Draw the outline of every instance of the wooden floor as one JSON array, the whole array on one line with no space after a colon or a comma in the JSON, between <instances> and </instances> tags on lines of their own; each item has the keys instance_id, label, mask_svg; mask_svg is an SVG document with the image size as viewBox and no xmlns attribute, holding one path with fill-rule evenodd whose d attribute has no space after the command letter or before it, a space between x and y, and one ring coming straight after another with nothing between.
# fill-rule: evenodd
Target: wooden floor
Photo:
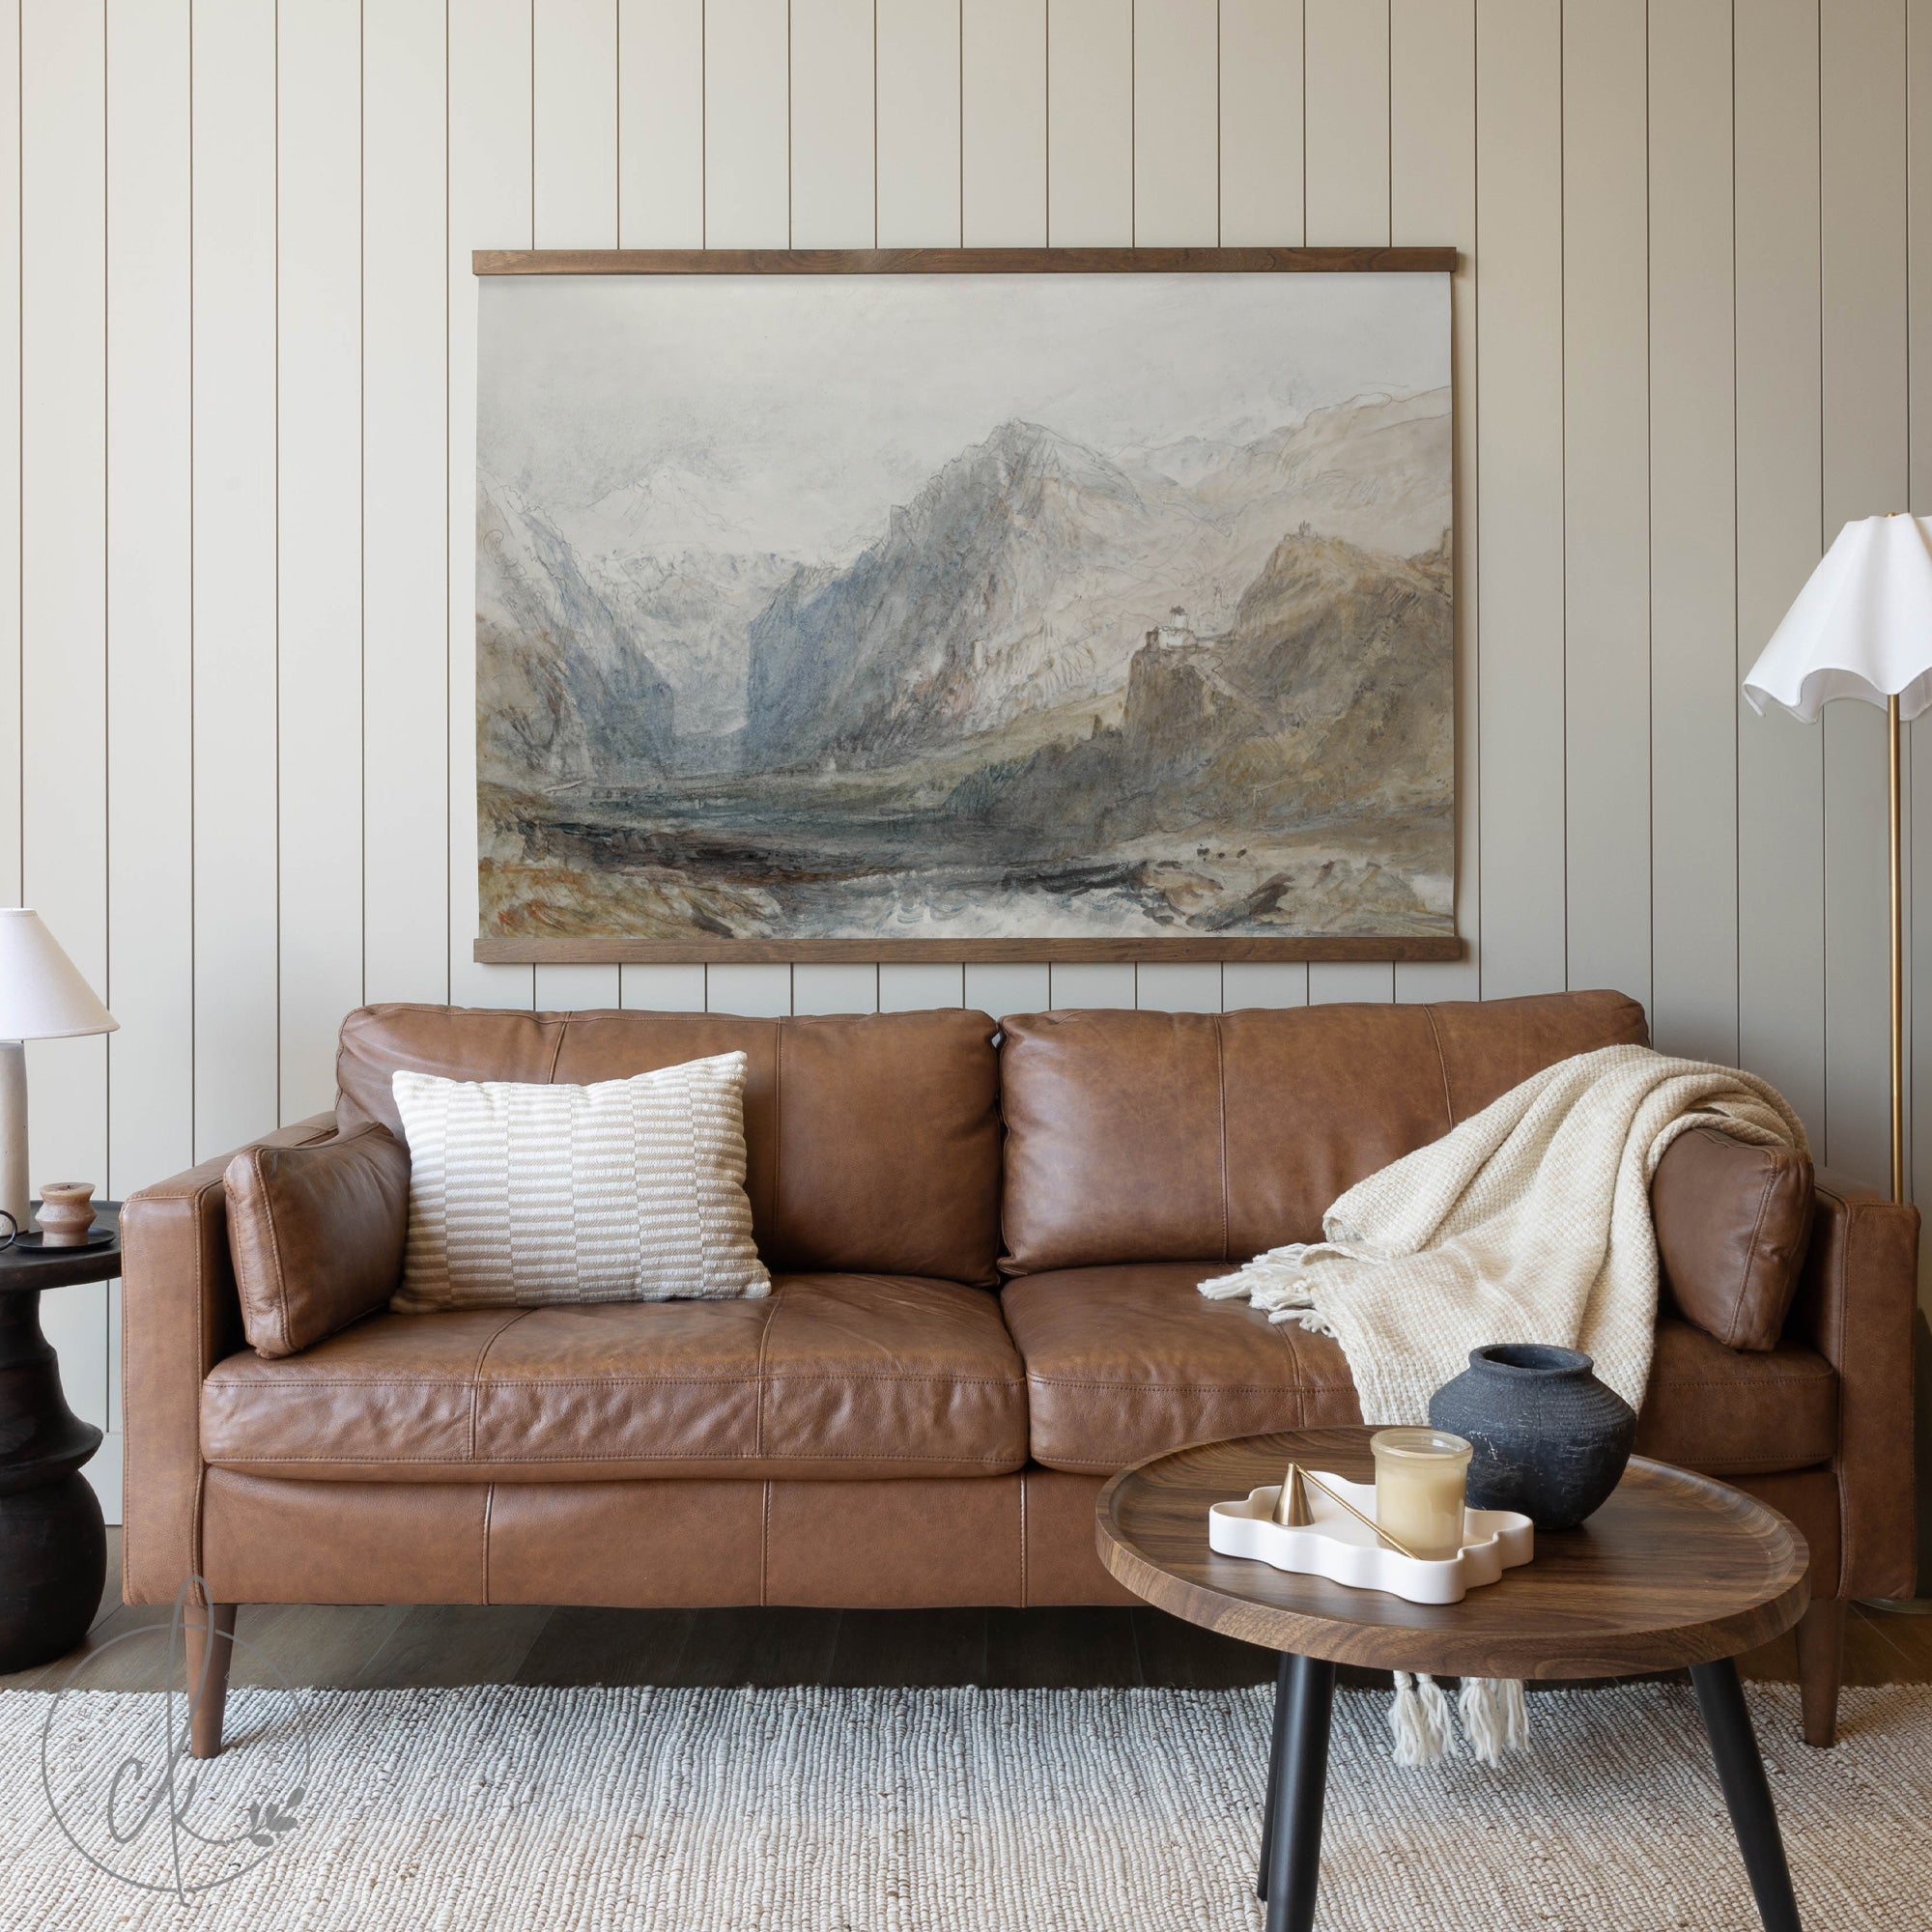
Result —
<instances>
[{"instance_id":1,"label":"wooden floor","mask_svg":"<svg viewBox=\"0 0 1932 1932\"><path fill-rule=\"evenodd\" d=\"M1224 1688L1271 1680L1273 1655L1143 1607L869 1611L755 1608L693 1611L526 1606L369 1606L245 1605L238 1619L237 1682L273 1680L317 1688L401 1688L509 1683L540 1685L1125 1687ZM89 1689L152 1688L156 1654L147 1644L105 1648L114 1636L167 1619L166 1607L120 1603L119 1531L109 1530L109 1587L88 1641L66 1660L0 1680L0 1688L58 1688L81 1659L101 1652L83 1677ZM1932 1616L1896 1615L1855 1606L1848 1623L1846 1682L1851 1685L1932 1682ZM1795 1682L1795 1648L1789 1635L1740 1660L1748 1677ZM1376 1673L1344 1671L1344 1680L1374 1684Z\"/></svg>"}]
</instances>

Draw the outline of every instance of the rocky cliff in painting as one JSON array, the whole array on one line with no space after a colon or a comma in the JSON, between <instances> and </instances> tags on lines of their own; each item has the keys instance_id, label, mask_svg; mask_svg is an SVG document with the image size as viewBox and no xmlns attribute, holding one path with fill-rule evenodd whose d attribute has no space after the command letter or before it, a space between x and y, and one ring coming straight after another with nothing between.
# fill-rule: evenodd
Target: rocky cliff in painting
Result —
<instances>
[{"instance_id":1,"label":"rocky cliff in painting","mask_svg":"<svg viewBox=\"0 0 1932 1932\"><path fill-rule=\"evenodd\" d=\"M1449 932L1453 883L1453 640L1448 395L1357 397L1245 438L1104 449L1024 416L1004 420L941 465L842 562L751 546L675 479L659 475L576 514L545 512L493 478L479 492L479 682L485 929L500 932L620 931L649 936L1107 936Z\"/></svg>"}]
</instances>

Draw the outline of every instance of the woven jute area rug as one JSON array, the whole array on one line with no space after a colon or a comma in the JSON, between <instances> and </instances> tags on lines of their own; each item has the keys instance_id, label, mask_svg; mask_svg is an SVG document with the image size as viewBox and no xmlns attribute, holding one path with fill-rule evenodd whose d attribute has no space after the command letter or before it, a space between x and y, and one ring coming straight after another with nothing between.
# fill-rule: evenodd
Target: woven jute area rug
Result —
<instances>
[{"instance_id":1,"label":"woven jute area rug","mask_svg":"<svg viewBox=\"0 0 1932 1932\"><path fill-rule=\"evenodd\" d=\"M8 1926L385 1928L759 1928L759 1932L944 1928L949 1932L1230 1932L1261 1923L1252 1889L1270 1712L1264 1691L721 1690L481 1688L371 1692L235 1693L229 1751L211 1768L177 1763L173 1853L164 1802L141 1811L162 1761L160 1697L135 1693L0 1694L0 1918ZM1493 1771L1458 1758L1419 1774L1389 1763L1385 1695L1342 1691L1336 1703L1320 1923L1330 1931L1740 1932L1757 1923L1690 1690L1653 1684L1532 1697L1533 1748ZM1848 1691L1843 1743L1820 1753L1798 1742L1795 1692L1763 1687L1750 1692L1807 1928L1925 1925L1932 1892L1932 1689ZM128 1882L170 1884L176 1856L185 1885L226 1878L188 1900Z\"/></svg>"}]
</instances>

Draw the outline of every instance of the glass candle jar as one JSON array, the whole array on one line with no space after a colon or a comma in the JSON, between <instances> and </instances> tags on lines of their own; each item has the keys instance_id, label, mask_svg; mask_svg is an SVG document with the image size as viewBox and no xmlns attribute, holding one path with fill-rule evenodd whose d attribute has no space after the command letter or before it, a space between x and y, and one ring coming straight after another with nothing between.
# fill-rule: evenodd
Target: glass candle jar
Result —
<instances>
[{"instance_id":1,"label":"glass candle jar","mask_svg":"<svg viewBox=\"0 0 1932 1932\"><path fill-rule=\"evenodd\" d=\"M1376 1511L1378 1526L1422 1560L1445 1560L1458 1554L1463 1543L1466 1472L1473 1447L1466 1439L1434 1429L1409 1427L1379 1431L1370 1438L1376 1468Z\"/></svg>"}]
</instances>

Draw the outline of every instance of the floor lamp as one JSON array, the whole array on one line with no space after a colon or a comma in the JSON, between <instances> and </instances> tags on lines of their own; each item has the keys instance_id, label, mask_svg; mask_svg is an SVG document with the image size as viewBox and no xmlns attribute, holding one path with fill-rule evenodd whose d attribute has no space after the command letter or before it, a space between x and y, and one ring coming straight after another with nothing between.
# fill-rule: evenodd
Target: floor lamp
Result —
<instances>
[{"instance_id":1,"label":"floor lamp","mask_svg":"<svg viewBox=\"0 0 1932 1932\"><path fill-rule=\"evenodd\" d=\"M1847 523L1816 567L1743 683L1745 696L1759 714L1774 701L1806 724L1816 722L1824 704L1838 698L1859 698L1886 710L1888 722L1889 900L1890 1182L1892 1200L1904 1202L1904 984L1905 957L1901 785L1901 726L1932 703L1932 521L1895 513ZM1932 1613L1932 1601L1919 1599L1887 1606Z\"/></svg>"}]
</instances>

